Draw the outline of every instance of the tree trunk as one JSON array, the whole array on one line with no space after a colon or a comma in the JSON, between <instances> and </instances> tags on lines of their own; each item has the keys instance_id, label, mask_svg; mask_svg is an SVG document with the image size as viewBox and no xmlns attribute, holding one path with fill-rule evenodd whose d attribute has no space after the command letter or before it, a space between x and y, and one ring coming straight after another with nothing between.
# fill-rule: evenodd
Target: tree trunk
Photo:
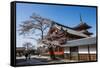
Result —
<instances>
[{"instance_id":1,"label":"tree trunk","mask_svg":"<svg viewBox=\"0 0 100 68\"><path fill-rule=\"evenodd\" d=\"M54 60L56 59L55 56L52 45L51 47L47 48L49 49L50 57L53 61Z\"/></svg>"},{"instance_id":2,"label":"tree trunk","mask_svg":"<svg viewBox=\"0 0 100 68\"><path fill-rule=\"evenodd\" d=\"M41 29L42 36L41 34L41 38L43 41L43 31Z\"/></svg>"}]
</instances>

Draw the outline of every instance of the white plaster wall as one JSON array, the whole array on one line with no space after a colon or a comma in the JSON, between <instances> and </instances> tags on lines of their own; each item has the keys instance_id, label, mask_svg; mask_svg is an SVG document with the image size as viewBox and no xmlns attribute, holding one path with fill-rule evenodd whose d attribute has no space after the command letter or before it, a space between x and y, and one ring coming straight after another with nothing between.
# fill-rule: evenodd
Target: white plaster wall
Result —
<instances>
[{"instance_id":1,"label":"white plaster wall","mask_svg":"<svg viewBox=\"0 0 100 68\"><path fill-rule=\"evenodd\" d=\"M90 46L90 53L92 54L96 54L96 46L94 45L92 46Z\"/></svg>"},{"instance_id":2,"label":"white plaster wall","mask_svg":"<svg viewBox=\"0 0 100 68\"><path fill-rule=\"evenodd\" d=\"M78 47L79 51L79 53L84 54L88 54L88 46L85 46L87 45L83 46L80 46ZM89 48L90 46L89 50L90 48L90 54L96 54L96 46L94 45L90 45ZM70 47L65 47L64 49L64 53L70 53Z\"/></svg>"},{"instance_id":3,"label":"white plaster wall","mask_svg":"<svg viewBox=\"0 0 100 68\"><path fill-rule=\"evenodd\" d=\"M88 54L88 46L79 46L79 53L83 54L85 54L83 53Z\"/></svg>"},{"instance_id":4,"label":"white plaster wall","mask_svg":"<svg viewBox=\"0 0 100 68\"><path fill-rule=\"evenodd\" d=\"M79 53L83 54L85 54L83 53L88 54L88 46L80 46L79 47ZM90 50L90 54L96 54L96 49L95 45L93 45L89 46L90 48L89 47Z\"/></svg>"},{"instance_id":5,"label":"white plaster wall","mask_svg":"<svg viewBox=\"0 0 100 68\"><path fill-rule=\"evenodd\" d=\"M69 47L65 47L64 49L64 53L70 53L70 48Z\"/></svg>"}]
</instances>

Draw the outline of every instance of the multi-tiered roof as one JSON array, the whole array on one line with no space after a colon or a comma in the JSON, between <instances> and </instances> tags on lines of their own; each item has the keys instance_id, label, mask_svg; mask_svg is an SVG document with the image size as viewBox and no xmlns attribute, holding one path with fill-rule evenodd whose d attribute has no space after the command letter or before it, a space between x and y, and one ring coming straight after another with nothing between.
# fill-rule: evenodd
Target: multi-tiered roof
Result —
<instances>
[{"instance_id":1,"label":"multi-tiered roof","mask_svg":"<svg viewBox=\"0 0 100 68\"><path fill-rule=\"evenodd\" d=\"M88 29L92 27L88 25L82 21L82 17L80 15L80 24L72 28L61 24L57 23L53 21L52 25L45 39L44 40L45 43L49 44L49 42L52 46L54 42L55 43L58 45L60 45L64 44L69 40L74 40L83 38L87 38L91 36L93 34L89 32Z\"/></svg>"},{"instance_id":2,"label":"multi-tiered roof","mask_svg":"<svg viewBox=\"0 0 100 68\"><path fill-rule=\"evenodd\" d=\"M80 24L76 25L78 26L73 27L74 30L79 31L80 31L85 34L90 36L90 35L94 34L92 33L87 30L91 28L92 27L87 24L88 23L83 22L81 15L80 16Z\"/></svg>"}]
</instances>

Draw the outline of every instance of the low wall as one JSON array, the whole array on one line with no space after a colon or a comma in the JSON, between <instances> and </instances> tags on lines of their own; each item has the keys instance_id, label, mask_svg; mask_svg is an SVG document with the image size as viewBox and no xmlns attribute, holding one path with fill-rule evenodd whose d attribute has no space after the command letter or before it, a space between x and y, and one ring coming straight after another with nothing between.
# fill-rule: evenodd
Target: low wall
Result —
<instances>
[{"instance_id":1,"label":"low wall","mask_svg":"<svg viewBox=\"0 0 100 68\"><path fill-rule=\"evenodd\" d=\"M90 58L89 58L89 54L80 54L77 56L78 57L78 61L96 61L97 58L96 58L96 54L90 54ZM72 58L70 57L70 54L64 54L64 58L67 59L71 60L75 58ZM90 59L90 60L89 60Z\"/></svg>"}]
</instances>

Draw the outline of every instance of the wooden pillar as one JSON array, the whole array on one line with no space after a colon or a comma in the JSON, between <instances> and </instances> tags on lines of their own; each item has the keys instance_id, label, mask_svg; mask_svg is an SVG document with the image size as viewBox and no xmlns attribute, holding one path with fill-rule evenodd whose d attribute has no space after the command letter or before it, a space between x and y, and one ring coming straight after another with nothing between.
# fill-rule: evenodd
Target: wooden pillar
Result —
<instances>
[{"instance_id":1,"label":"wooden pillar","mask_svg":"<svg viewBox=\"0 0 100 68\"><path fill-rule=\"evenodd\" d=\"M70 61L71 59L71 47L69 47L70 51Z\"/></svg>"},{"instance_id":2,"label":"wooden pillar","mask_svg":"<svg viewBox=\"0 0 100 68\"><path fill-rule=\"evenodd\" d=\"M96 41L96 61L98 61L98 43ZM98 37L97 38L98 40Z\"/></svg>"},{"instance_id":3,"label":"wooden pillar","mask_svg":"<svg viewBox=\"0 0 100 68\"><path fill-rule=\"evenodd\" d=\"M55 52L55 45L53 45L53 52Z\"/></svg>"},{"instance_id":4,"label":"wooden pillar","mask_svg":"<svg viewBox=\"0 0 100 68\"><path fill-rule=\"evenodd\" d=\"M59 52L59 47L57 47L57 51Z\"/></svg>"},{"instance_id":5,"label":"wooden pillar","mask_svg":"<svg viewBox=\"0 0 100 68\"><path fill-rule=\"evenodd\" d=\"M88 46L88 53L89 61L91 61L90 50L89 44Z\"/></svg>"},{"instance_id":6,"label":"wooden pillar","mask_svg":"<svg viewBox=\"0 0 100 68\"><path fill-rule=\"evenodd\" d=\"M78 48L78 61L80 61L79 49L79 45Z\"/></svg>"}]
</instances>

